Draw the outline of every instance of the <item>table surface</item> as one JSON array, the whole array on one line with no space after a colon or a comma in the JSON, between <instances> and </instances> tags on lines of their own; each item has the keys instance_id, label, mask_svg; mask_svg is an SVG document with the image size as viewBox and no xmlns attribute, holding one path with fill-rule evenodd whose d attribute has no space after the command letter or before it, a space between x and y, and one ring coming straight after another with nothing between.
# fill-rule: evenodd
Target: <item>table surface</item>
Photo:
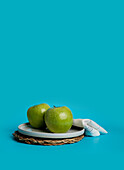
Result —
<instances>
[{"instance_id":1,"label":"table surface","mask_svg":"<svg viewBox=\"0 0 124 170\"><path fill-rule=\"evenodd\" d=\"M124 28L123 19L124 13L123 6L124 4L122 0L107 1L109 0L101 1L47 1L43 2L39 1L17 1L13 0L0 2L1 25L0 30L0 121L0 167L5 170L10 169L57 169L91 169L123 169L124 147L124 55ZM31 106L40 103L47 103L52 107L53 105L60 106L67 105L72 111L74 118L89 118L95 121L107 130L109 134L96 137L86 137L78 143L60 146L38 146L28 145L17 142L13 139L12 134L17 129L18 125L27 122L26 110Z\"/></svg>"}]
</instances>

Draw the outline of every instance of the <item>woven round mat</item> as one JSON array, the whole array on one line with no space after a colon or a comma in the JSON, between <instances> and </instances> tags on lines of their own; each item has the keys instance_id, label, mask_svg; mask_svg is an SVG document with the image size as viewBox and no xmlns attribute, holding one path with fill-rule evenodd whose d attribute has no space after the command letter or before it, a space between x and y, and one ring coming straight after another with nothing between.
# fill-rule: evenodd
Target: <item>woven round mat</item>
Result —
<instances>
[{"instance_id":1,"label":"woven round mat","mask_svg":"<svg viewBox=\"0 0 124 170\"><path fill-rule=\"evenodd\" d=\"M16 130L13 134L14 138L18 141L21 142L28 144L39 145L59 145L70 144L75 143L83 139L84 137L84 135L83 135L76 137L72 138L60 139L50 139L40 138L27 136L22 134L17 131Z\"/></svg>"}]
</instances>

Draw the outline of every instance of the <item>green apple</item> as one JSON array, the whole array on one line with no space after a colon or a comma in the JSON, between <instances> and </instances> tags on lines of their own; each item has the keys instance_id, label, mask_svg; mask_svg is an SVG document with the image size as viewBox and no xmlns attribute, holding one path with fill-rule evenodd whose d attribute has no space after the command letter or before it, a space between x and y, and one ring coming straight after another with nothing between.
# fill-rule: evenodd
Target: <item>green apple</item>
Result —
<instances>
[{"instance_id":1,"label":"green apple","mask_svg":"<svg viewBox=\"0 0 124 170\"><path fill-rule=\"evenodd\" d=\"M46 111L45 116L45 122L47 127L51 132L58 133L64 133L68 131L71 127L73 122L73 116L71 111L68 107L64 106L60 107L56 107L50 108Z\"/></svg>"},{"instance_id":2,"label":"green apple","mask_svg":"<svg viewBox=\"0 0 124 170\"><path fill-rule=\"evenodd\" d=\"M29 108L27 112L27 115L29 122L32 126L32 127L37 128L44 128L45 126L44 116L45 112L51 107L47 104L43 103L43 104L36 105Z\"/></svg>"}]
</instances>

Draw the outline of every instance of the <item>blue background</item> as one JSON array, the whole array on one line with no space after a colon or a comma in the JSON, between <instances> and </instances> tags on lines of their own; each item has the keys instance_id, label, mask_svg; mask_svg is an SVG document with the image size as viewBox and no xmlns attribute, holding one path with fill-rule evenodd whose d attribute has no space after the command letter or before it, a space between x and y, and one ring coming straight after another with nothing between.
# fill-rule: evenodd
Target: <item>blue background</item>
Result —
<instances>
[{"instance_id":1,"label":"blue background","mask_svg":"<svg viewBox=\"0 0 124 170\"><path fill-rule=\"evenodd\" d=\"M18 1L5 1L0 1L0 166L5 169L80 169L118 169L123 169L124 145L124 54L124 4L122 0L86 1L70 1L66 0L54 1ZM75 144L60 146L34 146L19 143L13 140L12 133L16 130L18 125L22 123L27 122L26 111L31 105L47 102L50 106L55 105L66 105L71 109L75 118L88 118L92 119L105 128L109 133L103 136L93 138L87 137Z\"/></svg>"}]
</instances>

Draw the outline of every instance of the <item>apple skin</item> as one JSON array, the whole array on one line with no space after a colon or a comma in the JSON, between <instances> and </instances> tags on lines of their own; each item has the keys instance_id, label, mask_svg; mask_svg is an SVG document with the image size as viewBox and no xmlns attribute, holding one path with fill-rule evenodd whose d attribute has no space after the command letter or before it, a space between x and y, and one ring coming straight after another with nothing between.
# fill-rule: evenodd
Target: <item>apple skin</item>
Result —
<instances>
[{"instance_id":1,"label":"apple skin","mask_svg":"<svg viewBox=\"0 0 124 170\"><path fill-rule=\"evenodd\" d=\"M64 133L68 131L71 127L73 122L73 116L71 111L68 107L64 106L60 107L56 107L48 109L45 114L45 122L47 127L51 132L58 133Z\"/></svg>"},{"instance_id":2,"label":"apple skin","mask_svg":"<svg viewBox=\"0 0 124 170\"><path fill-rule=\"evenodd\" d=\"M37 128L42 128L46 127L44 119L44 116L45 112L51 107L47 104L43 103L43 104L36 105L29 108L27 112L27 116L30 124L31 124L32 127Z\"/></svg>"}]
</instances>

